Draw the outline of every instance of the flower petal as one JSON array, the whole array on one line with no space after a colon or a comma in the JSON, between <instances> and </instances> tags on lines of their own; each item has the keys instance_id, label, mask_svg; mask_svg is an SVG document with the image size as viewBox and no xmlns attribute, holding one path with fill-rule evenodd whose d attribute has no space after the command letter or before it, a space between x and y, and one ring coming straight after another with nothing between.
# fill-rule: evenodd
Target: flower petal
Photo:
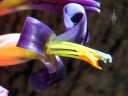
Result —
<instances>
[{"instance_id":1,"label":"flower petal","mask_svg":"<svg viewBox=\"0 0 128 96\"><path fill-rule=\"evenodd\" d=\"M35 4L32 3L28 4L25 6L29 8L27 9L32 9L36 10L47 11L53 12L62 13L63 7L64 6L50 3L43 3ZM51 1L52 1L53 0L51 0Z\"/></svg>"},{"instance_id":2,"label":"flower petal","mask_svg":"<svg viewBox=\"0 0 128 96\"><path fill-rule=\"evenodd\" d=\"M65 5L69 3L75 3L80 4L84 6L93 6L100 7L100 3L95 1L96 0L37 0L39 1L33 0L33 2L36 1L34 2L39 4L40 3L48 3L61 5Z\"/></svg>"},{"instance_id":3,"label":"flower petal","mask_svg":"<svg viewBox=\"0 0 128 96\"><path fill-rule=\"evenodd\" d=\"M96 12L100 13L100 9L96 7L90 6L84 6L84 8L86 11L87 12Z\"/></svg>"},{"instance_id":4,"label":"flower petal","mask_svg":"<svg viewBox=\"0 0 128 96\"><path fill-rule=\"evenodd\" d=\"M26 20L23 28L22 31L20 38L17 44L17 47L23 48L30 51L35 52L33 53L38 54L37 58L35 59L38 59L42 61L43 63L44 61L44 63L50 72L52 72L56 71L57 65L54 63L50 63L50 61L55 60L51 58L50 57L49 63L45 63L46 58L48 60L46 55L45 53L46 43L50 40L55 38L56 36L54 32L47 26L41 22L36 19L31 17L27 17L27 19Z\"/></svg>"},{"instance_id":5,"label":"flower petal","mask_svg":"<svg viewBox=\"0 0 128 96\"><path fill-rule=\"evenodd\" d=\"M19 40L17 44L18 47L24 48L31 51L36 53L36 54L44 56L45 45L47 41L56 37L55 33L47 26L38 20L34 18L30 17L27 17L23 27L21 35Z\"/></svg>"},{"instance_id":6,"label":"flower petal","mask_svg":"<svg viewBox=\"0 0 128 96\"><path fill-rule=\"evenodd\" d=\"M29 4L28 5L30 9L44 10L49 11L56 12L60 12L58 13L62 12L63 7L67 4L70 3L75 3L83 5L87 11L93 10L94 12L99 12L99 8L96 7L100 7L100 3L95 1L96 0L42 0L38 1L40 0L36 1L38 0L33 0L33 3ZM89 6L94 8L86 8L86 6ZM95 11L94 10L95 8Z\"/></svg>"},{"instance_id":7,"label":"flower petal","mask_svg":"<svg viewBox=\"0 0 128 96\"><path fill-rule=\"evenodd\" d=\"M50 73L49 70L45 69L47 68L43 69L42 69L38 71L31 74L29 78L29 81L32 86L32 88L38 92L41 92L45 90L51 86L51 85L60 81L64 79L65 75L64 65L63 64L59 57L56 56L57 63L56 61L57 66L58 66L56 71L54 73Z\"/></svg>"},{"instance_id":8,"label":"flower petal","mask_svg":"<svg viewBox=\"0 0 128 96\"><path fill-rule=\"evenodd\" d=\"M66 41L78 43L84 43L88 41L87 38L89 38L88 35L89 37L87 30L88 32L87 27L87 17L84 9L81 5L74 3L69 3L71 4L67 4L64 8L63 10L64 16L64 20L65 26L67 30L66 32L58 36L57 36L56 40L61 41Z\"/></svg>"},{"instance_id":9,"label":"flower petal","mask_svg":"<svg viewBox=\"0 0 128 96\"><path fill-rule=\"evenodd\" d=\"M36 57L36 53L35 55L34 53L24 49L16 47L16 45L19 39L20 35L19 33L15 34L17 33L13 34L9 34L3 35L0 36L0 63L1 61L0 66L4 66L13 65L26 62L30 60L31 59L35 58Z\"/></svg>"},{"instance_id":10,"label":"flower petal","mask_svg":"<svg viewBox=\"0 0 128 96\"><path fill-rule=\"evenodd\" d=\"M8 14L14 12L23 10L34 9L39 10L43 10L60 13L65 5L69 3L75 3L80 4L85 7L85 9L85 10L89 11L88 10L96 9L95 12L99 12L98 8L96 7L100 7L100 3L95 1L96 0L13 0L13 2L10 0L2 0L2 2L0 2L0 16ZM86 5L87 6L93 7L95 8L86 8Z\"/></svg>"},{"instance_id":11,"label":"flower petal","mask_svg":"<svg viewBox=\"0 0 128 96\"><path fill-rule=\"evenodd\" d=\"M41 92L45 90L49 87L51 83L49 71L46 69L42 69L38 71L33 73L29 76L29 81L32 86L33 89L38 92Z\"/></svg>"},{"instance_id":12,"label":"flower petal","mask_svg":"<svg viewBox=\"0 0 128 96\"><path fill-rule=\"evenodd\" d=\"M62 81L65 77L66 73L65 75L65 70L64 65L60 58L58 57L60 56L55 56L56 59L55 60L53 63L56 63L57 67L57 70L55 72L51 73L51 81L52 79L51 85L58 82Z\"/></svg>"},{"instance_id":13,"label":"flower petal","mask_svg":"<svg viewBox=\"0 0 128 96\"><path fill-rule=\"evenodd\" d=\"M0 96L8 96L8 90L0 86Z\"/></svg>"}]
</instances>

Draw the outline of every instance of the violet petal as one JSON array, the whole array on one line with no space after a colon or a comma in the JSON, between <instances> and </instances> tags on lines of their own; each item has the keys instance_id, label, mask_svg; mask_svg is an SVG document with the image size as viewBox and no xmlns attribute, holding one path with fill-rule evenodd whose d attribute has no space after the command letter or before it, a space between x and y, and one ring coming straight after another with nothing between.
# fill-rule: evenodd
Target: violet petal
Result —
<instances>
[{"instance_id":1,"label":"violet petal","mask_svg":"<svg viewBox=\"0 0 128 96\"><path fill-rule=\"evenodd\" d=\"M24 5L29 7L28 8L36 10L40 10L43 11L41 10L46 11L54 12L61 13L63 9L63 7L64 6L55 4L45 3L34 4L31 3L31 4Z\"/></svg>"},{"instance_id":2,"label":"violet petal","mask_svg":"<svg viewBox=\"0 0 128 96\"><path fill-rule=\"evenodd\" d=\"M49 71L51 73L55 73L53 72L57 71L58 65L58 63L62 63L60 59L56 58L58 57L54 55L47 55L46 54L45 59L41 57L42 58L38 58L39 60L43 62Z\"/></svg>"},{"instance_id":3,"label":"violet petal","mask_svg":"<svg viewBox=\"0 0 128 96\"><path fill-rule=\"evenodd\" d=\"M86 6L94 7L96 8L90 8L92 9L91 10L93 9L94 12L94 9L95 9L95 13L97 11L100 6L100 3L94 0L25 0L22 2L15 2L14 0L14 3L9 3L12 1L4 2L5 3L3 4L7 7L1 7L0 10L0 16L8 14L19 11L33 9L38 10L42 10L54 12L61 13L64 6L69 3L76 3L82 5L82 6L86 8L84 9L88 11L88 7L87 9ZM5 1L7 0L1 0L0 3L1 5L3 2L4 1Z\"/></svg>"},{"instance_id":4,"label":"violet petal","mask_svg":"<svg viewBox=\"0 0 128 96\"><path fill-rule=\"evenodd\" d=\"M63 41L68 41L78 43L87 42L86 38L85 38L87 34L87 17L84 9L81 5L74 3L69 3L71 4L67 4L64 8L63 10L64 18L64 23L67 30L66 32L58 36L57 36L56 40Z\"/></svg>"},{"instance_id":5,"label":"violet petal","mask_svg":"<svg viewBox=\"0 0 128 96\"><path fill-rule=\"evenodd\" d=\"M87 10L89 9L85 7L88 6L93 7L97 8L95 7L100 7L100 3L94 0L46 0L48 1L40 0L33 0L33 3L28 4L27 6L28 6L32 9L43 10L55 12L62 12L62 9L66 4L71 3L75 3L80 4L86 8ZM98 8L97 9L98 11Z\"/></svg>"},{"instance_id":6,"label":"violet petal","mask_svg":"<svg viewBox=\"0 0 128 96\"><path fill-rule=\"evenodd\" d=\"M26 49L36 53L40 55L44 55L44 51L43 53L45 46L46 42L51 39L55 38L56 35L55 34L50 28L38 20L34 18L30 17L27 17L27 18L23 27L21 35L19 40L17 44L17 47L25 48Z\"/></svg>"},{"instance_id":7,"label":"violet petal","mask_svg":"<svg viewBox=\"0 0 128 96\"><path fill-rule=\"evenodd\" d=\"M74 2L75 3L80 4L84 6L91 6L96 7L100 7L100 3L95 0L66 0L71 2L70 3Z\"/></svg>"},{"instance_id":8,"label":"violet petal","mask_svg":"<svg viewBox=\"0 0 128 96\"><path fill-rule=\"evenodd\" d=\"M48 88L53 84L59 82L64 79L65 75L65 71L64 66L62 62L59 57L56 56L56 60L59 62L56 63L58 67L57 68L57 69L54 73L50 73L47 69L43 69L38 71L31 74L29 78L29 81L32 86L33 89L38 92L42 92L46 90Z\"/></svg>"},{"instance_id":9,"label":"violet petal","mask_svg":"<svg viewBox=\"0 0 128 96\"><path fill-rule=\"evenodd\" d=\"M33 89L38 92L41 92L47 89L50 85L51 84L49 71L46 69L42 69L38 71L33 73L29 76L29 81L32 86Z\"/></svg>"},{"instance_id":10,"label":"violet petal","mask_svg":"<svg viewBox=\"0 0 128 96\"><path fill-rule=\"evenodd\" d=\"M75 3L80 4L84 6L91 6L100 7L100 3L94 0L32 0L34 4L35 2L36 4L45 3L54 4L61 5L65 5L69 3Z\"/></svg>"},{"instance_id":11,"label":"violet petal","mask_svg":"<svg viewBox=\"0 0 128 96\"><path fill-rule=\"evenodd\" d=\"M52 73L51 74L51 81L52 79L51 85L58 82L62 81L65 77L66 73L65 75L65 70L64 65L60 58L57 56L56 55L57 64L56 62L57 66L58 64L56 72Z\"/></svg>"},{"instance_id":12,"label":"violet petal","mask_svg":"<svg viewBox=\"0 0 128 96\"><path fill-rule=\"evenodd\" d=\"M96 12L100 13L100 9L96 7L88 6L83 6L87 13L88 12Z\"/></svg>"},{"instance_id":13,"label":"violet petal","mask_svg":"<svg viewBox=\"0 0 128 96\"><path fill-rule=\"evenodd\" d=\"M0 87L0 96L8 96L8 90L4 88L1 86Z\"/></svg>"}]
</instances>

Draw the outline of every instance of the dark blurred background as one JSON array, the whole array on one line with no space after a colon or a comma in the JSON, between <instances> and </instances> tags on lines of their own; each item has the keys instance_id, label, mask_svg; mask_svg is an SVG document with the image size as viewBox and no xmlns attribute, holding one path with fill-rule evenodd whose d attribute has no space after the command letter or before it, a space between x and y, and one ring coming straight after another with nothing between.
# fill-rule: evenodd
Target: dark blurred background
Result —
<instances>
[{"instance_id":1,"label":"dark blurred background","mask_svg":"<svg viewBox=\"0 0 128 96\"><path fill-rule=\"evenodd\" d=\"M94 68L88 64L86 62L74 59L66 58L62 58L63 61L65 65L66 71L66 78L60 83L54 85L44 92L40 93L35 92L31 87L31 86L28 82L28 78L29 74L37 70L42 68L42 66L41 62L33 60L26 64L21 64L14 66L4 67L0 67L0 85L8 89L10 92L9 96L128 96L128 50L127 52L128 46L128 0L99 0L101 3L101 13L99 14L92 13L88 13L88 21L89 31L91 36L90 40L86 45L92 48L111 54L113 58L113 60L112 64L106 63L105 65L103 62L99 62L100 64L103 68L103 70L99 70ZM40 20L46 24L51 28L58 34L60 34L64 32L65 28L64 29L63 19L62 15L54 13L41 11L29 11L31 10L27 11L19 12L0 17L0 34L12 33L21 32L26 16L31 16L36 18ZM110 19L112 15L114 11L112 10L115 10L116 15L118 19L114 25Z\"/></svg>"}]
</instances>

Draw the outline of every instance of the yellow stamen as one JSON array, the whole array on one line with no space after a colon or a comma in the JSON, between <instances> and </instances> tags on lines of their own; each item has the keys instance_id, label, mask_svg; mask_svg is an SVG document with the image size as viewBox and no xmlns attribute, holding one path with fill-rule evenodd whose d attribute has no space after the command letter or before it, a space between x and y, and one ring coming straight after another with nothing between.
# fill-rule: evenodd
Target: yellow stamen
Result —
<instances>
[{"instance_id":1,"label":"yellow stamen","mask_svg":"<svg viewBox=\"0 0 128 96\"><path fill-rule=\"evenodd\" d=\"M61 41L52 41L48 43L47 46L46 54L53 54L61 56L69 57L83 60L89 63L93 66L99 69L103 69L98 65L98 60L102 60L106 63L108 59L110 63L112 61L112 57L108 54L103 53L99 51L89 48L88 47L73 43L69 42Z\"/></svg>"}]
</instances>

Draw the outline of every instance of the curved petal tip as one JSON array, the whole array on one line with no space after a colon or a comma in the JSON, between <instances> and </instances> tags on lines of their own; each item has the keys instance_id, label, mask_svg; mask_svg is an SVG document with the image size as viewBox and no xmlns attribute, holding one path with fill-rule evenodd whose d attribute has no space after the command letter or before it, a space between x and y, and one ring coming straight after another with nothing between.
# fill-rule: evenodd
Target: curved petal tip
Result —
<instances>
[{"instance_id":1,"label":"curved petal tip","mask_svg":"<svg viewBox=\"0 0 128 96\"><path fill-rule=\"evenodd\" d=\"M17 44L18 47L24 48L31 51L37 53L35 54L44 55L43 51L41 50L44 50L46 42L51 39L55 38L55 33L46 25L40 21L36 19L31 17L27 17L23 27L21 35L19 40Z\"/></svg>"},{"instance_id":2,"label":"curved petal tip","mask_svg":"<svg viewBox=\"0 0 128 96\"><path fill-rule=\"evenodd\" d=\"M40 70L31 74L29 78L29 81L32 86L33 89L38 92L41 92L47 89L50 85L51 84L50 75L47 69L44 69Z\"/></svg>"},{"instance_id":3,"label":"curved petal tip","mask_svg":"<svg viewBox=\"0 0 128 96\"><path fill-rule=\"evenodd\" d=\"M45 68L31 74L29 78L29 81L32 86L33 89L38 92L42 92L49 88L50 86L61 81L65 78L65 71L64 66L62 62L58 56L56 56L57 62L59 63L55 64L59 66L57 66L57 70L54 72L52 73L48 70L50 69Z\"/></svg>"}]
</instances>

